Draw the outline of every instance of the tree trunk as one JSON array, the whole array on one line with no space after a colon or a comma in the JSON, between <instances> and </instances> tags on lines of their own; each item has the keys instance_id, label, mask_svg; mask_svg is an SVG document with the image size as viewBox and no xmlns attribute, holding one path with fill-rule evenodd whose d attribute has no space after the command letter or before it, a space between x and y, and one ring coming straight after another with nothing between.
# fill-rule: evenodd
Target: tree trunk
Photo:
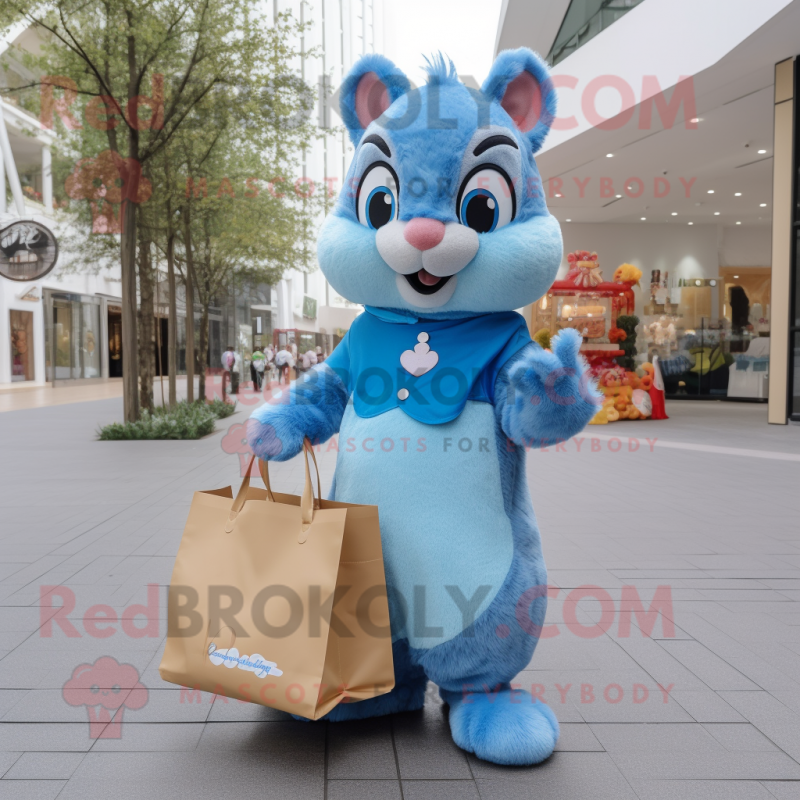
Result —
<instances>
[{"instance_id":1,"label":"tree trunk","mask_svg":"<svg viewBox=\"0 0 800 800\"><path fill-rule=\"evenodd\" d=\"M198 358L199 388L199 399L204 403L206 399L206 390L205 379L207 363L209 336L209 310L207 305L204 305L201 313L200 330L200 336Z\"/></svg>"},{"instance_id":2,"label":"tree trunk","mask_svg":"<svg viewBox=\"0 0 800 800\"><path fill-rule=\"evenodd\" d=\"M139 321L139 354L140 407L153 412L153 389L155 369L155 322L154 289L155 278L152 264L151 245L149 240L142 238L139 243L139 280L140 298Z\"/></svg>"},{"instance_id":3,"label":"tree trunk","mask_svg":"<svg viewBox=\"0 0 800 800\"><path fill-rule=\"evenodd\" d=\"M124 420L129 423L138 420L139 416L137 338L137 290L135 256L136 252L136 207L134 203L127 201L123 203L120 248L122 308L122 357Z\"/></svg>"},{"instance_id":4,"label":"tree trunk","mask_svg":"<svg viewBox=\"0 0 800 800\"><path fill-rule=\"evenodd\" d=\"M194 308L194 272L190 222L190 213L189 208L187 204L184 217L185 229L186 275L185 281L186 307L186 353L187 399L190 403L194 401L195 349Z\"/></svg>"},{"instance_id":5,"label":"tree trunk","mask_svg":"<svg viewBox=\"0 0 800 800\"><path fill-rule=\"evenodd\" d=\"M125 196L121 235L122 312L124 416L126 421L136 421L139 417L139 396L138 355L136 281L137 210L134 199L138 197L138 190L140 161L139 134L137 128L127 125L128 151L127 156L134 168L121 172L125 191ZM128 35L128 99L134 98L137 94L137 77L135 39ZM110 137L111 148L116 152L116 136Z\"/></svg>"},{"instance_id":6,"label":"tree trunk","mask_svg":"<svg viewBox=\"0 0 800 800\"><path fill-rule=\"evenodd\" d=\"M166 256L168 271L169 308L168 315L168 364L169 406L174 407L177 401L176 392L177 352L177 315L176 282L174 258L174 247L175 235L174 231L170 230L167 241Z\"/></svg>"}]
</instances>

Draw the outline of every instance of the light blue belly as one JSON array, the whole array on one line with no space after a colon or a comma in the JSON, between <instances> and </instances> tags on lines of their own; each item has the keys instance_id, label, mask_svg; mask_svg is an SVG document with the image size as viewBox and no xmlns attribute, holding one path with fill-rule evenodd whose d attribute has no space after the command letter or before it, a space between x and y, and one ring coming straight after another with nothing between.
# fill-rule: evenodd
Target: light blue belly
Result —
<instances>
[{"instance_id":1,"label":"light blue belly","mask_svg":"<svg viewBox=\"0 0 800 800\"><path fill-rule=\"evenodd\" d=\"M407 636L413 648L430 648L457 635L464 627L465 616L453 597L482 600L475 608L475 619L490 604L510 569L513 552L512 528L504 509L496 441L494 409L487 403L469 402L457 420L443 425L427 425L410 418L398 408L370 419L359 418L348 404L341 427L335 482L335 500L378 505L386 573L395 639Z\"/></svg>"}]
</instances>

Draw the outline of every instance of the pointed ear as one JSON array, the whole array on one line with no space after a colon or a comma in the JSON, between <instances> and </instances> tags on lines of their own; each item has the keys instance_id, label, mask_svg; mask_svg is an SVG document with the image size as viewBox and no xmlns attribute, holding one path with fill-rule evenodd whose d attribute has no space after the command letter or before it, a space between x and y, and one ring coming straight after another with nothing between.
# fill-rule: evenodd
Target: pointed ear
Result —
<instances>
[{"instance_id":1,"label":"pointed ear","mask_svg":"<svg viewBox=\"0 0 800 800\"><path fill-rule=\"evenodd\" d=\"M359 59L348 74L343 83L340 96L341 115L354 145L358 145L362 135L368 125L386 111L393 102L407 92L410 88L408 79L389 59L377 54L368 54Z\"/></svg>"},{"instance_id":2,"label":"pointed ear","mask_svg":"<svg viewBox=\"0 0 800 800\"><path fill-rule=\"evenodd\" d=\"M528 48L500 52L482 88L482 92L492 101L497 101L513 120L516 126L526 137L531 144L533 154L540 149L556 115L556 93L549 74L549 70L543 59Z\"/></svg>"}]
</instances>

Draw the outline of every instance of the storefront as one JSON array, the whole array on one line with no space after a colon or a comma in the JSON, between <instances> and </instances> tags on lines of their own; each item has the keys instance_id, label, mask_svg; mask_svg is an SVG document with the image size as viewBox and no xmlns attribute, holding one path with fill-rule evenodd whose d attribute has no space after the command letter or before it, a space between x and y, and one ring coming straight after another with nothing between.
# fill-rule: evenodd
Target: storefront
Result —
<instances>
[{"instance_id":1,"label":"storefront","mask_svg":"<svg viewBox=\"0 0 800 800\"><path fill-rule=\"evenodd\" d=\"M11 382L35 381L34 345L34 313L30 311L11 309L9 313L11 356Z\"/></svg>"},{"instance_id":2,"label":"storefront","mask_svg":"<svg viewBox=\"0 0 800 800\"><path fill-rule=\"evenodd\" d=\"M765 418L774 425L800 419L800 177L800 114L797 103L800 2L736 4L737 26L717 24L731 9L723 0L707 0L701 12L674 13L670 3L549 2L545 0L505 0L497 37L496 52L525 45L548 55L553 81L558 90L558 117L536 158L549 210L561 224L565 253L586 249L597 254L607 283L621 264L633 264L643 273L639 285L633 284L635 330L635 370L659 358L667 400L720 400L767 404ZM605 344L593 323L583 347ZM601 306L591 294L581 298L581 307ZM563 280L570 266L564 262L558 277ZM554 294L553 301L575 306Z\"/></svg>"},{"instance_id":3,"label":"storefront","mask_svg":"<svg viewBox=\"0 0 800 800\"><path fill-rule=\"evenodd\" d=\"M117 298L110 298L99 295L86 295L43 288L45 377L48 382L122 377L121 321L121 301Z\"/></svg>"}]
</instances>

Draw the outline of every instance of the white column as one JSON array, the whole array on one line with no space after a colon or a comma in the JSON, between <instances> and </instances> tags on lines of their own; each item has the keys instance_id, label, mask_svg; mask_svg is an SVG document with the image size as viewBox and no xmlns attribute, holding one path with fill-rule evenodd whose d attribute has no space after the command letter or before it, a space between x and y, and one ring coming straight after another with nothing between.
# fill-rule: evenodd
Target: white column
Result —
<instances>
[{"instance_id":1,"label":"white column","mask_svg":"<svg viewBox=\"0 0 800 800\"><path fill-rule=\"evenodd\" d=\"M5 163L2 151L0 151L0 214L4 214L7 213L7 191L5 173ZM1 108L0 113L2 113Z\"/></svg>"},{"instance_id":2,"label":"white column","mask_svg":"<svg viewBox=\"0 0 800 800\"><path fill-rule=\"evenodd\" d=\"M367 0L362 0L362 55L365 55L367 52L367 23L366 19L367 9Z\"/></svg>"},{"instance_id":3,"label":"white column","mask_svg":"<svg viewBox=\"0 0 800 800\"><path fill-rule=\"evenodd\" d=\"M20 182L9 139L4 117L2 101L0 99L0 153L4 157L9 183L18 213L21 218L25 215L25 209L23 196Z\"/></svg>"},{"instance_id":4,"label":"white column","mask_svg":"<svg viewBox=\"0 0 800 800\"><path fill-rule=\"evenodd\" d=\"M52 171L52 161L50 148L46 146L42 148L42 192L46 213L51 214L53 211L53 194Z\"/></svg>"},{"instance_id":5,"label":"white column","mask_svg":"<svg viewBox=\"0 0 800 800\"><path fill-rule=\"evenodd\" d=\"M792 262L791 243L794 235L792 199L793 183L792 153L795 134L793 129L797 90L794 84L794 58L789 58L775 65L773 172L771 297L771 317L768 420L770 424L786 425L791 411L788 405L791 349L790 344Z\"/></svg>"}]
</instances>

